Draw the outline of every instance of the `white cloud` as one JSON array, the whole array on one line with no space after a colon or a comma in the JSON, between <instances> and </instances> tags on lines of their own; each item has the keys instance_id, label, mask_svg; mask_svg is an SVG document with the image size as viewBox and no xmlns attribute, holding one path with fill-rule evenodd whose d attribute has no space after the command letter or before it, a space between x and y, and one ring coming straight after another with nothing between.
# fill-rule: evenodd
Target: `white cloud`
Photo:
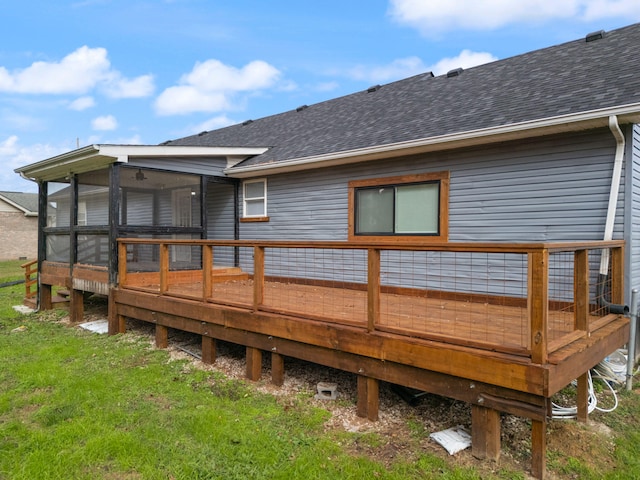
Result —
<instances>
[{"instance_id":1,"label":"white cloud","mask_svg":"<svg viewBox=\"0 0 640 480\"><path fill-rule=\"evenodd\" d=\"M153 76L145 75L132 79L126 79L116 70L112 69L106 49L83 46L66 56L60 62L35 62L28 67L10 72L4 67L0 66L0 91L25 94L52 94L56 95L69 94L84 94L95 88L102 88L106 94L115 98L148 96L153 93Z\"/></svg>"},{"instance_id":2,"label":"white cloud","mask_svg":"<svg viewBox=\"0 0 640 480\"><path fill-rule=\"evenodd\" d=\"M585 21L592 21L604 18L619 17L629 21L640 19L640 3L636 0L567 0L557 1L521 0L516 1L510 0L459 0L455 1L445 0L390 0L390 16L400 23L414 27L427 36L437 35L445 31L456 29L487 30L499 28L509 24L527 24L562 19L569 19Z\"/></svg>"},{"instance_id":3,"label":"white cloud","mask_svg":"<svg viewBox=\"0 0 640 480\"><path fill-rule=\"evenodd\" d=\"M426 65L419 57L409 57L395 60L386 65L378 66L364 66L360 65L353 68L347 72L347 76L353 79L362 81L366 80L372 83L385 83L430 71L436 75L440 75L445 73L452 69L459 68L468 68L497 60L492 54L485 52L475 52L465 49L457 57L445 58L432 65Z\"/></svg>"},{"instance_id":4,"label":"white cloud","mask_svg":"<svg viewBox=\"0 0 640 480\"><path fill-rule=\"evenodd\" d=\"M112 98L139 98L151 96L155 90L154 81L154 77L151 75L145 75L132 79L127 79L116 73L116 74L111 75L109 81L104 84L104 91Z\"/></svg>"},{"instance_id":5,"label":"white cloud","mask_svg":"<svg viewBox=\"0 0 640 480\"><path fill-rule=\"evenodd\" d=\"M0 171L0 190L11 191L37 191L37 184L24 180L19 175L14 172L16 168L48 158L68 150L68 146L63 146L57 147L46 144L38 144L27 146L22 146L19 141L19 136L12 135L3 140L0 139L0 163L3 167Z\"/></svg>"},{"instance_id":6,"label":"white cloud","mask_svg":"<svg viewBox=\"0 0 640 480\"><path fill-rule=\"evenodd\" d=\"M118 123L114 116L110 115L102 116L93 119L91 123L94 130L107 131L114 130L118 127Z\"/></svg>"},{"instance_id":7,"label":"white cloud","mask_svg":"<svg viewBox=\"0 0 640 480\"><path fill-rule=\"evenodd\" d=\"M78 98L70 103L68 107L69 109L77 111L82 111L95 106L95 101L93 97L89 96L84 96L79 98Z\"/></svg>"},{"instance_id":8,"label":"white cloud","mask_svg":"<svg viewBox=\"0 0 640 480\"><path fill-rule=\"evenodd\" d=\"M360 65L353 68L348 72L348 76L356 80L365 80L376 83L383 83L402 78L404 78L424 72L428 70L420 58L416 57L406 57L408 58L397 59L387 65L379 66L364 66Z\"/></svg>"},{"instance_id":9,"label":"white cloud","mask_svg":"<svg viewBox=\"0 0 640 480\"><path fill-rule=\"evenodd\" d=\"M156 111L161 115L185 114L195 112L209 112L233 109L235 95L242 92L254 92L275 86L281 75L278 69L263 61L253 61L241 68L226 65L214 58L201 63L196 63L192 71L182 76L178 85L167 88L160 94L155 103Z\"/></svg>"},{"instance_id":10,"label":"white cloud","mask_svg":"<svg viewBox=\"0 0 640 480\"><path fill-rule=\"evenodd\" d=\"M188 133L185 134L188 135L221 128L234 124L238 122L231 119L225 115L221 115L209 119L205 121L195 125L188 127Z\"/></svg>"},{"instance_id":11,"label":"white cloud","mask_svg":"<svg viewBox=\"0 0 640 480\"><path fill-rule=\"evenodd\" d=\"M465 49L457 57L446 58L442 59L428 69L436 76L446 73L452 69L461 68L465 69L498 60L493 55L487 52L475 52Z\"/></svg>"}]
</instances>

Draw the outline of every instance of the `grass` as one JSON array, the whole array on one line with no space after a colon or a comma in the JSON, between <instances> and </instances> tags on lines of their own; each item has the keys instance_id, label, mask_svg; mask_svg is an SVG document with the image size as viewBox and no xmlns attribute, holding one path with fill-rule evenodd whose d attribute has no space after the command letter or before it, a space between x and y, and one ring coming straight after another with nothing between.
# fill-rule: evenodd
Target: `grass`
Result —
<instances>
[{"instance_id":1,"label":"grass","mask_svg":"<svg viewBox=\"0 0 640 480\"><path fill-rule=\"evenodd\" d=\"M187 361L171 361L166 351L152 349L147 340L133 334L110 336L89 333L57 321L65 312L55 311L21 316L10 307L21 302L22 286L0 288L0 469L0 480L75 479L333 479L435 479L522 479L526 476L512 468L478 469L456 465L456 457L437 456L423 449L428 433L416 417L407 419L407 436L402 443L409 451L396 453L389 462L375 453L389 447L388 440L378 435L328 431L324 428L329 412L310 406L304 398L283 401L255 390L251 384L226 378L221 373L199 370ZM605 463L579 456L579 450L590 451L582 444L574 456L560 450L549 451L549 468L557 478L640 478L640 401L636 393L624 393L617 411L599 418L615 431L612 449L597 450L608 457ZM0 275L12 275L7 269L0 263Z\"/></svg>"}]
</instances>

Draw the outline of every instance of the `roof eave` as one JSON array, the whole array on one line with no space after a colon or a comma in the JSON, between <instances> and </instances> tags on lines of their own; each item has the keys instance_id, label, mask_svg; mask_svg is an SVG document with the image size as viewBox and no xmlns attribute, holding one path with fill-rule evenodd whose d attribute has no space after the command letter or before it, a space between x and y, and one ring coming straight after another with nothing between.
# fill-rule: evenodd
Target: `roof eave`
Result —
<instances>
[{"instance_id":1,"label":"roof eave","mask_svg":"<svg viewBox=\"0 0 640 480\"><path fill-rule=\"evenodd\" d=\"M192 146L144 145L91 145L15 169L15 171L27 180L42 181L50 181L60 179L72 174L82 173L99 169L116 162L127 163L130 158L151 157L201 157L205 156L214 157L247 157L264 153L269 148L265 147L214 147Z\"/></svg>"},{"instance_id":2,"label":"roof eave","mask_svg":"<svg viewBox=\"0 0 640 480\"><path fill-rule=\"evenodd\" d=\"M512 124L413 140L409 141L306 157L297 158L259 165L231 167L224 171L229 177L244 178L261 175L285 173L315 168L328 167L401 156L462 148L560 133L570 132L607 127L610 116L617 116L619 124L640 123L640 103L624 106L571 114Z\"/></svg>"}]
</instances>

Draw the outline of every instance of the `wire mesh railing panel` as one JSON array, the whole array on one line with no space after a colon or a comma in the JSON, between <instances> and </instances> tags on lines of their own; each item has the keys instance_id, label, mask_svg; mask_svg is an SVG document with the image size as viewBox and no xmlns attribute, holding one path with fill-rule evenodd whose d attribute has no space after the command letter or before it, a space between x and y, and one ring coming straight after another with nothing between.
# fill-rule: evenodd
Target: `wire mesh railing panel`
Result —
<instances>
[{"instance_id":1,"label":"wire mesh railing panel","mask_svg":"<svg viewBox=\"0 0 640 480\"><path fill-rule=\"evenodd\" d=\"M212 263L211 290L206 296L208 300L217 303L249 307L253 305L254 286L253 275L254 248L243 246L221 246L215 245L212 251Z\"/></svg>"},{"instance_id":2,"label":"wire mesh railing panel","mask_svg":"<svg viewBox=\"0 0 640 480\"><path fill-rule=\"evenodd\" d=\"M444 337L471 344L499 345L507 348L520 349L528 347L529 329L527 307L527 255L467 252L383 251L381 257L381 281L382 285L380 326L426 336Z\"/></svg>"},{"instance_id":3,"label":"wire mesh railing panel","mask_svg":"<svg viewBox=\"0 0 640 480\"><path fill-rule=\"evenodd\" d=\"M548 283L548 330L547 337L549 341L554 341L574 331L575 329L575 300L574 295L575 265L574 252L559 252L549 254Z\"/></svg>"},{"instance_id":4,"label":"wire mesh railing panel","mask_svg":"<svg viewBox=\"0 0 640 480\"><path fill-rule=\"evenodd\" d=\"M367 312L367 287L366 283L367 261L367 253L363 250L319 248L267 248L265 255L265 274L264 307L270 309L282 312L339 322L365 324Z\"/></svg>"}]
</instances>

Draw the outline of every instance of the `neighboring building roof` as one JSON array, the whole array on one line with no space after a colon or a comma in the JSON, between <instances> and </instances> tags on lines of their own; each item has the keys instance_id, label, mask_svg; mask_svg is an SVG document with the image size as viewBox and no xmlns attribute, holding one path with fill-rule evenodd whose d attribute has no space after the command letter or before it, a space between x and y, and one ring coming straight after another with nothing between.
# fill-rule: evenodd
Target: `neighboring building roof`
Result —
<instances>
[{"instance_id":1,"label":"neighboring building roof","mask_svg":"<svg viewBox=\"0 0 640 480\"><path fill-rule=\"evenodd\" d=\"M434 139L450 140L467 132L476 137L499 132L539 129L539 134L565 130L567 123L584 123L575 129L607 125L606 120L610 114L618 115L620 123L637 123L640 118L640 65L638 54L640 43L640 24L636 24L607 33L588 42L585 38L472 68L435 77L426 73L350 95L260 119L168 142L162 145L175 146L272 146L267 152L248 159L227 170L230 175L243 170L252 170L309 159L323 160L337 152L369 152L378 147L391 146L408 147L407 142ZM555 130L541 128L553 124ZM556 119L555 124L544 119Z\"/></svg>"},{"instance_id":2,"label":"neighboring building roof","mask_svg":"<svg viewBox=\"0 0 640 480\"><path fill-rule=\"evenodd\" d=\"M5 191L0 191L0 200L4 201L7 203L20 210L27 216L37 216L38 212L38 194L32 193L9 192Z\"/></svg>"}]
</instances>

